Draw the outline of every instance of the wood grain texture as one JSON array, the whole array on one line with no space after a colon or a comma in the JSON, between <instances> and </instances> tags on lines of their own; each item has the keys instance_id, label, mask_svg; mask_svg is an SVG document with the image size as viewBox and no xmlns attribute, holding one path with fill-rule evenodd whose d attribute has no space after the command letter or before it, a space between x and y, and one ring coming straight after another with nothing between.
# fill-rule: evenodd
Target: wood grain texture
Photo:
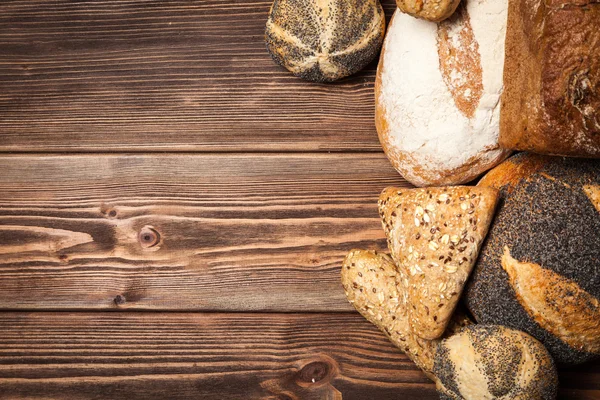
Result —
<instances>
[{"instance_id":1,"label":"wood grain texture","mask_svg":"<svg viewBox=\"0 0 600 400\"><path fill-rule=\"evenodd\" d=\"M8 399L35 398L88 399L115 398L140 399L286 399L303 400L344 399L437 399L433 384L374 327L357 314L294 314L106 313L0 313L0 397ZM600 366L596 364L561 374L561 399L593 399L600 395Z\"/></svg>"},{"instance_id":2,"label":"wood grain texture","mask_svg":"<svg viewBox=\"0 0 600 400\"><path fill-rule=\"evenodd\" d=\"M375 63L359 74L334 84L316 84L302 81L274 63L265 49L264 32L270 1L226 0L180 1L94 1L11 0L0 2L0 151L306 151L347 150L380 151L375 129L373 91ZM394 0L384 0L388 18L395 7Z\"/></svg>"},{"instance_id":3,"label":"wood grain texture","mask_svg":"<svg viewBox=\"0 0 600 400\"><path fill-rule=\"evenodd\" d=\"M357 314L242 314L130 313L0 313L0 399L28 398L97 399L103 398L150 399L285 399L290 400L359 399L393 399L404 398L437 399L433 384L398 350L393 347L378 330Z\"/></svg>"},{"instance_id":4,"label":"wood grain texture","mask_svg":"<svg viewBox=\"0 0 600 400\"><path fill-rule=\"evenodd\" d=\"M343 257L354 247L384 249L386 245L376 207L379 192L388 185L407 185L392 168L383 154L301 154L273 155L224 154L220 155L183 155L5 156L0 158L0 309L122 309L320 311L351 310L341 287L339 275Z\"/></svg>"}]
</instances>

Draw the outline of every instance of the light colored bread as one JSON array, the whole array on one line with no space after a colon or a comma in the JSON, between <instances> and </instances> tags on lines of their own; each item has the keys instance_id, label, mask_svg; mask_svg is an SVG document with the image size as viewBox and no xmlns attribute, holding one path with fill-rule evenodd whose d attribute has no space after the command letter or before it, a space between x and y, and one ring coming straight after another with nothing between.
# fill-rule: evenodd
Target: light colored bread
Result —
<instances>
[{"instance_id":1,"label":"light colored bread","mask_svg":"<svg viewBox=\"0 0 600 400\"><path fill-rule=\"evenodd\" d=\"M396 0L397 7L403 12L417 18L425 19L429 21L438 22L448 18L452 15L460 3L460 0Z\"/></svg>"},{"instance_id":2,"label":"light colored bread","mask_svg":"<svg viewBox=\"0 0 600 400\"><path fill-rule=\"evenodd\" d=\"M577 364L600 356L600 205L600 162L593 160L560 158L521 153L508 160L485 176L478 186L490 186L501 190L500 205L465 292L466 304L479 323L504 325L527 332L542 342L558 363Z\"/></svg>"},{"instance_id":3,"label":"light colored bread","mask_svg":"<svg viewBox=\"0 0 600 400\"><path fill-rule=\"evenodd\" d=\"M498 190L482 187L454 186L456 187L410 189L388 188L383 191L379 200L379 211L391 254L403 277L402 282L409 303L408 316L412 331L421 338L432 340L441 336L450 320L477 257L480 246L485 237L494 214L498 196Z\"/></svg>"},{"instance_id":4,"label":"light colored bread","mask_svg":"<svg viewBox=\"0 0 600 400\"><path fill-rule=\"evenodd\" d=\"M403 350L430 379L435 380L432 373L437 340L432 341L422 339L414 334L409 327L407 307L407 294L402 283L402 273L398 270L389 256L372 251L360 250L351 250L345 259L342 267L341 276L342 284L349 302L368 320L385 333L393 344ZM462 313L456 313L446 332L449 335L472 322Z\"/></svg>"},{"instance_id":5,"label":"light colored bread","mask_svg":"<svg viewBox=\"0 0 600 400\"><path fill-rule=\"evenodd\" d=\"M295 75L307 80L319 82L331 82L353 74L363 68L375 58L382 44L385 31L385 15L378 0L275 0L271 8L266 26L265 36L267 48L274 61L288 69Z\"/></svg>"},{"instance_id":6,"label":"light colored bread","mask_svg":"<svg viewBox=\"0 0 600 400\"><path fill-rule=\"evenodd\" d=\"M485 1L472 1L460 6L452 17L438 24L413 18L397 10L390 24L379 63L375 87L376 113L376 126L383 149L393 165L407 180L417 186L451 185L468 182L503 160L510 153L498 146L500 99L502 87L507 0L489 0Z\"/></svg>"},{"instance_id":7,"label":"light colored bread","mask_svg":"<svg viewBox=\"0 0 600 400\"><path fill-rule=\"evenodd\" d=\"M558 379L554 362L545 347L538 341L526 333L501 326L487 325L471 325L463 329L458 333L440 342L435 356L434 373L437 378L436 385L442 399L465 400L497 399L508 400L554 400L557 394Z\"/></svg>"},{"instance_id":8,"label":"light colored bread","mask_svg":"<svg viewBox=\"0 0 600 400\"><path fill-rule=\"evenodd\" d=\"M550 154L600 158L600 3L593 1L556 0L551 2L540 0L510 0L508 16L509 29L506 38L505 89L502 97L500 135L500 144L508 148Z\"/></svg>"}]
</instances>

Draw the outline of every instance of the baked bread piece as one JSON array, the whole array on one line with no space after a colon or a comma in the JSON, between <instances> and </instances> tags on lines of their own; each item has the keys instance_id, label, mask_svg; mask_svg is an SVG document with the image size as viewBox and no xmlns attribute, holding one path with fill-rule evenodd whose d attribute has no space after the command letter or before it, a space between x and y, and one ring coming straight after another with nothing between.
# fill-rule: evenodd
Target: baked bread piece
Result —
<instances>
[{"instance_id":1,"label":"baked bread piece","mask_svg":"<svg viewBox=\"0 0 600 400\"><path fill-rule=\"evenodd\" d=\"M558 383L556 368L550 355L541 343L526 333L501 326L489 325L472 325L466 327L456 334L440 342L435 356L434 373L438 379L437 386L441 399L465 400L495 399L512 400L551 400L556 398Z\"/></svg>"},{"instance_id":2,"label":"baked bread piece","mask_svg":"<svg viewBox=\"0 0 600 400\"><path fill-rule=\"evenodd\" d=\"M510 152L499 147L498 140L503 69L507 0L488 0L463 3L451 18L438 24L413 18L397 10L389 27L380 59L375 86L376 125L382 147L393 165L408 181L417 186L438 186L466 183L501 162Z\"/></svg>"},{"instance_id":3,"label":"baked bread piece","mask_svg":"<svg viewBox=\"0 0 600 400\"><path fill-rule=\"evenodd\" d=\"M422 338L431 340L439 337L443 334L456 306L477 257L480 245L485 237L492 219L498 196L497 189L460 186L454 187L412 189L386 188L379 197L379 210L391 255L402 274L402 283L408 299L408 318L413 332Z\"/></svg>"},{"instance_id":4,"label":"baked bread piece","mask_svg":"<svg viewBox=\"0 0 600 400\"><path fill-rule=\"evenodd\" d=\"M275 62L291 71L295 75L307 80L318 82L331 82L350 75L362 69L374 59L380 50L385 31L385 15L378 0L275 0L271 8L266 26L266 42L267 48Z\"/></svg>"},{"instance_id":5,"label":"baked bread piece","mask_svg":"<svg viewBox=\"0 0 600 400\"><path fill-rule=\"evenodd\" d=\"M600 157L600 3L593 0L509 0L508 29L506 39L506 58L504 72L505 89L502 97L500 135L500 144L508 148L550 154L573 156Z\"/></svg>"},{"instance_id":6,"label":"baked bread piece","mask_svg":"<svg viewBox=\"0 0 600 400\"><path fill-rule=\"evenodd\" d=\"M599 196L600 190L600 162L592 160L579 160L520 153L491 171L480 181L479 186L491 186L501 190L500 205L465 292L467 306L479 323L504 325L527 332L542 342L558 363L573 364L584 362L600 355L600 208Z\"/></svg>"},{"instance_id":7,"label":"baked bread piece","mask_svg":"<svg viewBox=\"0 0 600 400\"><path fill-rule=\"evenodd\" d=\"M389 256L375 251L355 250L349 252L344 261L341 273L342 284L349 302L368 320L385 333L393 344L403 350L406 354L430 379L436 380L432 373L437 340L424 340L414 334L409 327L407 308L409 305L407 301L407 294L402 284L403 274L398 270ZM472 322L462 313L456 313L448 327L447 334L451 334Z\"/></svg>"},{"instance_id":8,"label":"baked bread piece","mask_svg":"<svg viewBox=\"0 0 600 400\"><path fill-rule=\"evenodd\" d=\"M396 0L397 7L403 12L417 18L425 19L429 21L438 22L448 18L454 13L460 2L460 0Z\"/></svg>"}]
</instances>

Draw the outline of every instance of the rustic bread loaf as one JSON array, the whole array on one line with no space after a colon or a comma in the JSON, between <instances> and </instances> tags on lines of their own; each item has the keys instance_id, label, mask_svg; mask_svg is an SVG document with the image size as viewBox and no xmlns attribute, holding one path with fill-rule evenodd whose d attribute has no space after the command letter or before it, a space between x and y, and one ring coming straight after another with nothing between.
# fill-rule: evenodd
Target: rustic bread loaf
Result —
<instances>
[{"instance_id":1,"label":"rustic bread loaf","mask_svg":"<svg viewBox=\"0 0 600 400\"><path fill-rule=\"evenodd\" d=\"M431 340L439 337L443 334L461 295L465 283L477 258L478 252L492 219L498 196L497 189L458 186L444 188L410 189L388 188L383 191L379 200L379 212L392 257L403 276L402 283L408 299L408 318L413 332L421 338Z\"/></svg>"},{"instance_id":2,"label":"rustic bread loaf","mask_svg":"<svg viewBox=\"0 0 600 400\"><path fill-rule=\"evenodd\" d=\"M549 353L541 343L526 333L501 326L489 325L471 325L464 328L458 333L440 342L435 355L434 372L437 378L437 386L441 399L464 400L498 399L509 400L552 400L556 398L558 381L555 365Z\"/></svg>"},{"instance_id":3,"label":"rustic bread loaf","mask_svg":"<svg viewBox=\"0 0 600 400\"><path fill-rule=\"evenodd\" d=\"M403 12L417 18L421 18L429 21L438 22L443 20L451 16L459 5L460 0L396 0L397 7Z\"/></svg>"},{"instance_id":4,"label":"rustic bread loaf","mask_svg":"<svg viewBox=\"0 0 600 400\"><path fill-rule=\"evenodd\" d=\"M376 112L376 126L383 149L393 165L406 179L417 186L448 185L468 182L503 160L509 153L498 146L500 101L503 85L504 40L506 28L507 0L468 1L460 6L452 17L438 24L413 18L397 10L389 27L379 64L375 88Z\"/></svg>"},{"instance_id":5,"label":"rustic bread loaf","mask_svg":"<svg viewBox=\"0 0 600 400\"><path fill-rule=\"evenodd\" d=\"M504 147L540 153L573 156L600 157L600 3L592 0L510 0L508 16L509 29L506 36L505 89L502 97L500 135L500 144Z\"/></svg>"},{"instance_id":6,"label":"rustic bread loaf","mask_svg":"<svg viewBox=\"0 0 600 400\"><path fill-rule=\"evenodd\" d=\"M409 326L407 293L402 283L403 273L397 269L390 257L384 254L373 251L361 250L352 250L346 257L343 264L341 274L342 284L349 302L368 320L385 333L393 344L403 350L430 379L436 380L432 373L437 340L432 341L423 339L414 334ZM463 313L457 312L448 326L447 335L454 333L471 322Z\"/></svg>"},{"instance_id":7,"label":"rustic bread loaf","mask_svg":"<svg viewBox=\"0 0 600 400\"><path fill-rule=\"evenodd\" d=\"M543 342L557 362L571 364L582 362L600 356L600 162L592 160L579 160L520 153L488 173L478 185L501 189L500 205L465 292L467 306L479 323L504 325L527 332Z\"/></svg>"},{"instance_id":8,"label":"rustic bread loaf","mask_svg":"<svg viewBox=\"0 0 600 400\"><path fill-rule=\"evenodd\" d=\"M382 44L385 30L385 15L378 0L275 0L271 8L266 26L266 46L274 61L303 79L319 82L330 82L350 75L360 70L375 58Z\"/></svg>"}]
</instances>

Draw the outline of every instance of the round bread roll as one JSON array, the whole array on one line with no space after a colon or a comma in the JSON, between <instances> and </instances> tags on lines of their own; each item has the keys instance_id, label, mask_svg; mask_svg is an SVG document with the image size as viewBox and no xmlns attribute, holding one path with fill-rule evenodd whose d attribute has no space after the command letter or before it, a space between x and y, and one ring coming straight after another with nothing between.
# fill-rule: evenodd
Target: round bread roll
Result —
<instances>
[{"instance_id":1,"label":"round bread roll","mask_svg":"<svg viewBox=\"0 0 600 400\"><path fill-rule=\"evenodd\" d=\"M385 17L384 12L378 0L275 0L271 8L266 27L266 46L275 62L285 67L295 75L310 81L321 82L331 82L355 73L363 68L376 57L382 44L385 31Z\"/></svg>"},{"instance_id":2,"label":"round bread roll","mask_svg":"<svg viewBox=\"0 0 600 400\"><path fill-rule=\"evenodd\" d=\"M470 400L493 399L546 400L555 399L557 394L558 378L554 363L549 353L541 343L526 333L501 326L491 325L471 325L464 328L458 333L439 343L434 362L434 373L437 379L436 383L441 399L461 399Z\"/></svg>"},{"instance_id":3,"label":"round bread roll","mask_svg":"<svg viewBox=\"0 0 600 400\"><path fill-rule=\"evenodd\" d=\"M507 0L469 1L460 6L451 18L437 24L413 18L397 10L389 27L379 65L375 87L376 111L376 126L383 149L393 165L407 180L417 186L441 186L465 183L502 161L510 153L498 146L500 99L503 87L504 40L506 28Z\"/></svg>"},{"instance_id":4,"label":"round bread roll","mask_svg":"<svg viewBox=\"0 0 600 400\"><path fill-rule=\"evenodd\" d=\"M443 20L451 16L459 5L460 0L429 0L425 1L421 0L396 0L397 7L403 12L417 18L421 18L429 21L438 22Z\"/></svg>"},{"instance_id":5,"label":"round bread roll","mask_svg":"<svg viewBox=\"0 0 600 400\"><path fill-rule=\"evenodd\" d=\"M573 364L584 362L600 355L600 162L592 160L569 159L520 153L488 173L479 184L500 189L501 197L497 212L465 292L467 306L479 323L504 325L527 332L542 342L558 363Z\"/></svg>"}]
</instances>

